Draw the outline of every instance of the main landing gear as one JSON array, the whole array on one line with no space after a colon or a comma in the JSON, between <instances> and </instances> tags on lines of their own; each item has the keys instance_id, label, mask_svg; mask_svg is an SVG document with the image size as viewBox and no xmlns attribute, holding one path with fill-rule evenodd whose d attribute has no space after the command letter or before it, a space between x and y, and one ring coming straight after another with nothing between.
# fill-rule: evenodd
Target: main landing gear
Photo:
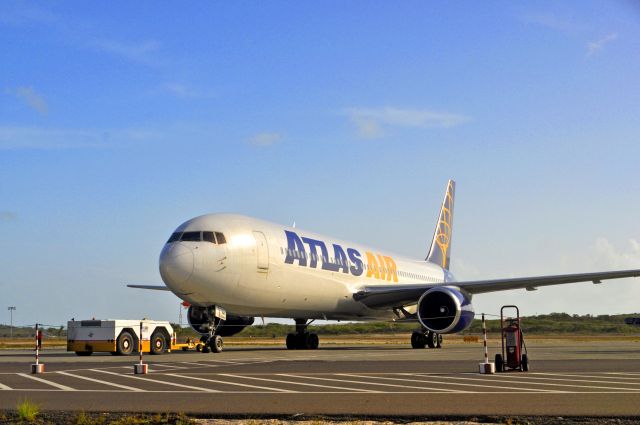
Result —
<instances>
[{"instance_id":1,"label":"main landing gear","mask_svg":"<svg viewBox=\"0 0 640 425\"><path fill-rule=\"evenodd\" d=\"M226 318L226 311L220 307L214 305L207 313L207 323L202 325L207 327L208 334L201 337L201 342L203 345L200 352L207 353L211 352L216 353L223 352L223 340L221 336L216 334L217 329L222 326Z\"/></svg>"},{"instance_id":2,"label":"main landing gear","mask_svg":"<svg viewBox=\"0 0 640 425\"><path fill-rule=\"evenodd\" d=\"M442 348L442 335L438 334L434 332L422 329L420 330L413 331L411 338L411 344L412 348L416 349L433 348Z\"/></svg>"},{"instance_id":3,"label":"main landing gear","mask_svg":"<svg viewBox=\"0 0 640 425\"><path fill-rule=\"evenodd\" d=\"M317 334L308 332L306 327L314 321L312 320L307 323L307 319L294 319L296 324L296 333L288 333L286 340L286 345L287 349L317 349L319 345L319 338Z\"/></svg>"}]
</instances>

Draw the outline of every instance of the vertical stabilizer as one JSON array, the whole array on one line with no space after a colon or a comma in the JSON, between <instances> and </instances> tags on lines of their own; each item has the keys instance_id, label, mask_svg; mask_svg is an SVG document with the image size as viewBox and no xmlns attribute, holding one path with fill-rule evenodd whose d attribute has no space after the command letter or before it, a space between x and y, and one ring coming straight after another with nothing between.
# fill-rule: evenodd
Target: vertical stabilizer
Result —
<instances>
[{"instance_id":1,"label":"vertical stabilizer","mask_svg":"<svg viewBox=\"0 0 640 425\"><path fill-rule=\"evenodd\" d=\"M449 269L450 261L452 230L454 205L455 187L455 182L449 179L443 202L441 208L430 249L425 260L436 264L447 270Z\"/></svg>"}]
</instances>

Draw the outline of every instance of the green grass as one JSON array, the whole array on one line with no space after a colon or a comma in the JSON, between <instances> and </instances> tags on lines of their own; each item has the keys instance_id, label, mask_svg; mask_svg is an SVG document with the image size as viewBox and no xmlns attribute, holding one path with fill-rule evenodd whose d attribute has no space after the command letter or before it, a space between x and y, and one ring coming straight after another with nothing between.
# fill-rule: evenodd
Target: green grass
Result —
<instances>
[{"instance_id":1,"label":"green grass","mask_svg":"<svg viewBox=\"0 0 640 425\"><path fill-rule=\"evenodd\" d=\"M18 416L21 421L31 422L35 421L36 418L40 411L40 409L37 404L25 399L17 405L16 409L17 409Z\"/></svg>"}]
</instances>

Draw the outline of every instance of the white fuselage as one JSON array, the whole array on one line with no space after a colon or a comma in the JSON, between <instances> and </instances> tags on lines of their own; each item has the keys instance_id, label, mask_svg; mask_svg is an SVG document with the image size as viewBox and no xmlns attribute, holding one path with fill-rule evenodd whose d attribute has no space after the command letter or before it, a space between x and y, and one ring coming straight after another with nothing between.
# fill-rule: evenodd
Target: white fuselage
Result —
<instances>
[{"instance_id":1,"label":"white fuselage","mask_svg":"<svg viewBox=\"0 0 640 425\"><path fill-rule=\"evenodd\" d=\"M436 264L408 259L388 252L298 229L240 215L224 214L209 214L189 220L177 228L171 240L165 245L160 256L160 272L165 285L180 298L192 304L200 306L218 305L235 315L250 316L345 320L366 320L395 317L391 310L376 310L368 308L353 298L353 294L361 287L374 285L439 283L452 281L452 276ZM206 232L198 239L197 232ZM218 236L211 242L211 234Z\"/></svg>"}]
</instances>

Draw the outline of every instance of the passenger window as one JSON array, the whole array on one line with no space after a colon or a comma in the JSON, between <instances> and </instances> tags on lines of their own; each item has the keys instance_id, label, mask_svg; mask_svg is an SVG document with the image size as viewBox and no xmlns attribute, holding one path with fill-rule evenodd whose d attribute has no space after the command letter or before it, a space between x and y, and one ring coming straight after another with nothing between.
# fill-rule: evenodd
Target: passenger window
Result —
<instances>
[{"instance_id":1,"label":"passenger window","mask_svg":"<svg viewBox=\"0 0 640 425\"><path fill-rule=\"evenodd\" d=\"M197 231L199 232L184 232L181 237L181 241L201 241L201 232Z\"/></svg>"},{"instance_id":2,"label":"passenger window","mask_svg":"<svg viewBox=\"0 0 640 425\"><path fill-rule=\"evenodd\" d=\"M210 231L203 231L202 234L202 240L207 242L216 243L214 233Z\"/></svg>"},{"instance_id":3,"label":"passenger window","mask_svg":"<svg viewBox=\"0 0 640 425\"><path fill-rule=\"evenodd\" d=\"M168 240L167 243L171 243L174 242L179 241L182 233L180 232L176 232L172 234Z\"/></svg>"},{"instance_id":4,"label":"passenger window","mask_svg":"<svg viewBox=\"0 0 640 425\"><path fill-rule=\"evenodd\" d=\"M226 239L222 232L215 232L215 234L217 241L218 244L224 244L226 243Z\"/></svg>"}]
</instances>

